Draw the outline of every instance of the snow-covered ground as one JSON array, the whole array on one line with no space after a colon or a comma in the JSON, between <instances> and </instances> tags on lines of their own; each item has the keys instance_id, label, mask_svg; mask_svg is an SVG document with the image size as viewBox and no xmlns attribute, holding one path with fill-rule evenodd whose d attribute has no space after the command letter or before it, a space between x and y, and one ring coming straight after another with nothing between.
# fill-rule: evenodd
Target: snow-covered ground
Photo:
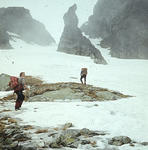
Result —
<instances>
[{"instance_id":1,"label":"snow-covered ground","mask_svg":"<svg viewBox=\"0 0 148 150\"><path fill-rule=\"evenodd\" d=\"M108 65L102 65L94 64L92 60L87 57L75 56L62 53L56 51L57 46L47 47L42 47L34 45L30 45L26 44L21 41L12 42L12 46L16 48L12 50L0 51L0 72L5 73L12 75L18 75L20 71L25 71L29 75L37 76L41 78L46 82L52 83L53 82L70 81L79 82L80 67L88 67L88 74L87 83L93 85L107 88L119 91L125 94L129 94L134 96L133 98L123 99L117 101L105 102L97 102L99 106L97 107L93 107L94 103L67 102L43 103L30 103L24 102L23 107L24 111L16 116L24 120L24 122L34 125L45 126L55 126L67 122L72 122L76 128L87 128L107 131L113 135L126 135L130 137L135 140L142 141L147 141L148 139L147 130L148 132L148 103L147 98L148 85L147 87L148 80L147 75L148 61L144 60L124 60L120 59L112 58L107 54L109 50L100 49L105 58L108 62ZM92 42L96 42L96 40L92 40ZM38 108L35 112L34 108Z\"/></svg>"},{"instance_id":2,"label":"snow-covered ground","mask_svg":"<svg viewBox=\"0 0 148 150\"><path fill-rule=\"evenodd\" d=\"M148 91L148 60L143 60L129 59L127 60L123 59L111 58L108 50L98 47L107 61L109 65L102 65L94 64L92 60L88 57L76 56L58 52L56 51L57 45L47 47L43 47L35 45L29 45L17 39L16 42L10 41L14 49L10 50L0 50L0 73L6 73L12 75L18 76L20 72L25 71L27 75L31 75L40 77L46 82L52 83L64 81L65 82L70 81L79 82L80 74L80 69L83 67L88 67L88 72L87 83L96 86L103 87L122 92L124 94L134 95L134 97L126 99L122 99L117 101L88 103L84 102L54 102L50 103L46 102L41 103L37 102L33 103L24 102L21 112L14 112L15 116L22 119L24 123L45 127L50 126L56 126L59 124L63 124L67 122L72 122L76 128L87 128L97 130L104 130L109 132L112 136L117 135L124 135L128 136L134 140L142 142L144 141L148 141L148 97L147 95ZM62 18L61 18L70 5L77 1L78 5L78 10L81 24L91 13L94 4L97 0L88 0L85 8L80 1L68 0L57 0L53 1L53 7L47 3L47 0L42 0L46 3L37 3L35 8L30 5L33 0L27 0L23 1L17 0L0 0L0 6L24 6L31 9L31 12L34 17L45 23L50 32L53 36L58 41L63 28L62 22ZM50 23L50 19L43 17L46 13L48 6L53 10L57 9L55 17L55 21L53 17L52 19L53 23ZM45 11L40 10L41 6L45 6ZM93 43L99 43L99 40L92 40ZM0 92L0 96L2 96L6 93ZM10 103L11 109L14 109L12 103ZM147 150L143 146L140 150ZM49 13L49 18L54 15ZM93 105L98 103L98 107ZM86 11L90 6L89 12ZM126 149L126 147L122 147L121 149ZM87 12L82 14L79 12ZM40 13L36 14L37 10Z\"/></svg>"}]
</instances>

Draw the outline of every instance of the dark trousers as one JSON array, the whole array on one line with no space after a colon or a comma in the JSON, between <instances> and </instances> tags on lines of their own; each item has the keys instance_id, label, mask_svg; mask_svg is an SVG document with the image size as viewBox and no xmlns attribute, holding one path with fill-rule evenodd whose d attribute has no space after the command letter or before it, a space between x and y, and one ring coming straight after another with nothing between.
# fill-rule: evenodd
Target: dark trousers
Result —
<instances>
[{"instance_id":1,"label":"dark trousers","mask_svg":"<svg viewBox=\"0 0 148 150\"><path fill-rule=\"evenodd\" d=\"M21 106L24 100L25 96L23 94L23 90L19 90L21 91L15 91L15 92L17 95L17 101L16 99L15 109L19 109Z\"/></svg>"},{"instance_id":2,"label":"dark trousers","mask_svg":"<svg viewBox=\"0 0 148 150\"><path fill-rule=\"evenodd\" d=\"M83 85L83 77L84 79L84 84L86 84L86 75L84 74L83 76L82 74L80 80Z\"/></svg>"}]
</instances>

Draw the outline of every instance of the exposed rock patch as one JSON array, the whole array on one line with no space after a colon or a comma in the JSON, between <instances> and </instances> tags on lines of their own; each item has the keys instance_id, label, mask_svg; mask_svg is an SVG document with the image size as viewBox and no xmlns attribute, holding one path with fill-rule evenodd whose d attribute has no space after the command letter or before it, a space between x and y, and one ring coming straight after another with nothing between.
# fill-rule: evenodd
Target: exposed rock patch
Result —
<instances>
[{"instance_id":1,"label":"exposed rock patch","mask_svg":"<svg viewBox=\"0 0 148 150\"><path fill-rule=\"evenodd\" d=\"M5 29L0 25L0 49L10 49L11 47L10 43L9 42L9 36Z\"/></svg>"},{"instance_id":2,"label":"exposed rock patch","mask_svg":"<svg viewBox=\"0 0 148 150\"><path fill-rule=\"evenodd\" d=\"M90 145L90 147L98 147L94 144L95 145L91 144L94 142L92 138L91 140L91 137L103 135L107 134L104 132L98 132L98 133L94 131L92 131L88 129L83 129L79 130L73 129L67 129L69 130L62 131L60 134L52 136L53 140L54 141L49 144L49 147L54 148L70 147L71 148L78 148L79 145Z\"/></svg>"},{"instance_id":3,"label":"exposed rock patch","mask_svg":"<svg viewBox=\"0 0 148 150\"><path fill-rule=\"evenodd\" d=\"M24 134L23 127L19 126L15 120L11 118L7 117L1 117L0 120L0 149L11 150L9 149L14 150L24 150L25 147L25 150L36 150L35 147L34 148L30 142L30 146L28 143L28 147L24 146L24 143L32 139L25 133ZM14 120L13 122L8 120L11 120L9 119ZM32 149L29 149L30 148Z\"/></svg>"},{"instance_id":4,"label":"exposed rock patch","mask_svg":"<svg viewBox=\"0 0 148 150\"><path fill-rule=\"evenodd\" d=\"M10 80L10 76L6 74L0 74L0 91L5 91L9 88L8 84Z\"/></svg>"},{"instance_id":5,"label":"exposed rock patch","mask_svg":"<svg viewBox=\"0 0 148 150\"><path fill-rule=\"evenodd\" d=\"M142 142L141 145L146 146L148 146L148 142Z\"/></svg>"},{"instance_id":6,"label":"exposed rock patch","mask_svg":"<svg viewBox=\"0 0 148 150\"><path fill-rule=\"evenodd\" d=\"M129 97L128 95L124 95L118 92L112 91L107 89L94 87L90 85L83 85L79 83L57 83L55 84L44 84L40 86L33 87L30 92L31 99L30 97L29 100L30 101L36 101L40 99L42 101L48 101L63 100L73 100L78 99L84 101L96 101L113 100L117 100L117 99Z\"/></svg>"},{"instance_id":7,"label":"exposed rock patch","mask_svg":"<svg viewBox=\"0 0 148 150\"><path fill-rule=\"evenodd\" d=\"M72 123L67 123L64 125L58 128L50 128L52 127L47 128L43 128L27 125L19 125L19 121L9 123L11 122L8 121L9 119L14 120L14 119L7 117L1 117L0 120L0 149L10 150L38 150L52 148L64 148L68 147L73 148L79 148L77 147L81 145L81 147L85 148L85 144L86 145L90 147L90 149L96 150L97 146L95 141L97 138L95 137L101 137L107 134L106 132L102 131L92 131L88 129L68 129L71 127Z\"/></svg>"},{"instance_id":8,"label":"exposed rock patch","mask_svg":"<svg viewBox=\"0 0 148 150\"><path fill-rule=\"evenodd\" d=\"M127 144L132 147L139 143L132 141L129 137L123 136L118 137L114 137L110 140L108 140L107 135L109 135L107 132L103 131L96 131L90 130L86 128L80 129L72 129L73 125L72 123L67 123L63 125L53 128L54 127L49 127L43 128L35 126L27 125L20 125L20 120L14 119L7 116L7 118L4 114L0 113L2 114L0 118L0 149L5 150L40 150L57 149L62 149L69 150L69 148L79 148L91 150L118 150L117 146L118 147ZM100 146L98 142L103 144L105 148L100 148ZM114 147L110 146L110 144L115 146ZM142 145L147 146L147 143ZM142 143L146 143L148 142L144 142ZM109 143L109 145L106 144Z\"/></svg>"},{"instance_id":9,"label":"exposed rock patch","mask_svg":"<svg viewBox=\"0 0 148 150\"><path fill-rule=\"evenodd\" d=\"M78 27L78 19L75 12L77 8L76 4L69 8L68 12L63 16L65 25L64 30L61 37L60 42L58 46L58 51L64 52L70 54L80 55L83 56L87 56L91 57L94 61L95 63L102 64L106 64L106 62L98 49L94 48L96 47L92 45L89 39L88 39L84 36L83 36L81 31Z\"/></svg>"}]
</instances>

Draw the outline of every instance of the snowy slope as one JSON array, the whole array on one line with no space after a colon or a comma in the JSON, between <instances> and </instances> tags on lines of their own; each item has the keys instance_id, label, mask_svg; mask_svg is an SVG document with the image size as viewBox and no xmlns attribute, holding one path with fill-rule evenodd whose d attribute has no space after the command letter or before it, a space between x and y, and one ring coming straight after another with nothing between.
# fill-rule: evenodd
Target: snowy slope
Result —
<instances>
[{"instance_id":1,"label":"snowy slope","mask_svg":"<svg viewBox=\"0 0 148 150\"><path fill-rule=\"evenodd\" d=\"M107 88L119 91L125 94L129 94L134 96L133 98L123 99L111 102L97 102L99 106L95 108L94 103L67 102L43 103L30 103L24 102L21 113L16 112L16 117L22 118L25 123L42 126L55 126L67 122L72 122L75 126L75 128L82 128L86 127L91 129L108 131L112 135L126 135L137 141L148 141L148 98L147 94L148 88L147 84L148 80L147 73L148 75L148 60L126 60L114 58L111 58L108 50L98 47L107 61L109 65L102 65L94 64L90 58L86 57L64 54L66 53L60 53L56 51L58 45L47 47L42 47L35 45L29 45L17 39L16 42L11 41L11 43L14 48L13 50L0 50L0 73L6 73L12 75L18 75L20 71L25 71L27 75L39 76L46 82L52 83L56 82L65 81L63 82L70 81L79 82L80 70L81 67L88 67L88 74L87 83L93 85ZM31 12L33 16L46 24L49 31L56 38L57 42L63 29L63 20L61 18L69 6L75 2L78 2L78 14L81 24L91 13L93 4L96 0L88 0L84 8L81 1L67 0L57 0L53 1L53 5L49 5L49 1L45 0L39 1L36 3L36 7L33 7L33 0L6 0L0 0L0 6L24 6L31 9ZM45 18L49 6L52 11L48 14L53 18L52 22L47 18ZM100 40L92 40L93 43L98 43ZM53 16L53 10L57 10L54 18ZM129 149L128 147L123 147L120 149ZM147 150L143 146L140 150ZM34 108L39 108L35 113ZM1 96L6 93L1 92L0 95ZM12 110L14 109L12 104L10 104ZM86 10L90 8L88 12ZM36 12L40 12L37 15Z\"/></svg>"},{"instance_id":2,"label":"snowy slope","mask_svg":"<svg viewBox=\"0 0 148 150\"><path fill-rule=\"evenodd\" d=\"M73 122L76 128L81 128L86 127L91 129L106 130L115 135L127 135L134 139L139 141L143 141L148 140L147 132L148 128L148 122L146 121L148 116L148 109L147 93L148 89L147 85L148 81L146 68L148 68L148 61L142 60L124 60L112 58L106 53L106 50L102 49L101 50L104 56L108 61L109 65L100 65L94 64L92 60L86 57L67 55L69 54L60 53L56 51L57 46L49 47L41 47L33 45L31 46L26 44L21 41L15 42L17 43L12 42L12 44L15 48L14 50L4 51L0 51L0 72L7 73L13 75L18 75L20 71L25 71L27 74L41 77L44 81L48 82L52 82L69 81L79 82L79 78L80 68L83 66L88 67L88 83L98 86L104 87L122 92L125 94L129 94L136 97L117 101L113 102L103 102L99 103L99 107L88 107L93 105L92 103L47 103L24 103L23 108L25 108L24 112L16 117L18 117L31 124L43 126L54 125L61 123L69 122ZM41 111L34 112L35 106ZM42 121L37 118L42 117ZM76 79L70 78L72 77L76 77ZM76 107L77 104L81 107ZM11 62L14 61L14 64ZM53 119L46 119L51 118Z\"/></svg>"}]
</instances>

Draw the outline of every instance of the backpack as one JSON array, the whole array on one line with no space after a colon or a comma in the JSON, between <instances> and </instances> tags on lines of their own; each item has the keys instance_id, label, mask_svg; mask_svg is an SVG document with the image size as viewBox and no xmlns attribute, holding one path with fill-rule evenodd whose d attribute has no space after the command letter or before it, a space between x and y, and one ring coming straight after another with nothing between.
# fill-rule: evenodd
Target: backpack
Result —
<instances>
[{"instance_id":1,"label":"backpack","mask_svg":"<svg viewBox=\"0 0 148 150\"><path fill-rule=\"evenodd\" d=\"M9 85L11 89L14 89L12 90L17 91L23 88L22 85L19 84L19 78L17 77L11 76L10 79Z\"/></svg>"},{"instance_id":2,"label":"backpack","mask_svg":"<svg viewBox=\"0 0 148 150\"><path fill-rule=\"evenodd\" d=\"M82 68L81 71L81 75L87 75L87 68Z\"/></svg>"},{"instance_id":3,"label":"backpack","mask_svg":"<svg viewBox=\"0 0 148 150\"><path fill-rule=\"evenodd\" d=\"M10 79L9 85L11 89L15 89L19 84L18 82L18 78L13 76L11 76Z\"/></svg>"}]
</instances>

